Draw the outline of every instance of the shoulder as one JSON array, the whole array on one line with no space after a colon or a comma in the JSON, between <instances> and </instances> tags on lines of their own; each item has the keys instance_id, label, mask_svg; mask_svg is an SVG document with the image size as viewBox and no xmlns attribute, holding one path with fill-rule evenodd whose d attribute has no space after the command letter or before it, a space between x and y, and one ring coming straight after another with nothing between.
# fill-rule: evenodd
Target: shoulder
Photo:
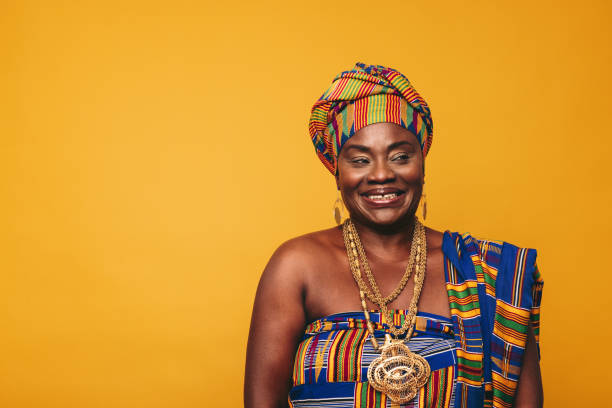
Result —
<instances>
[{"instance_id":1,"label":"shoulder","mask_svg":"<svg viewBox=\"0 0 612 408\"><path fill-rule=\"evenodd\" d=\"M340 248L343 244L342 232L339 226L327 229L313 232L290 239L281 244L272 255L271 260L284 263L298 263L302 264L306 261L306 267L310 263L329 253L331 250Z\"/></svg>"},{"instance_id":2,"label":"shoulder","mask_svg":"<svg viewBox=\"0 0 612 408\"><path fill-rule=\"evenodd\" d=\"M426 226L427 240L428 250L430 249L437 250L435 249L440 249L442 246L444 234L443 232L436 230Z\"/></svg>"},{"instance_id":3,"label":"shoulder","mask_svg":"<svg viewBox=\"0 0 612 408\"><path fill-rule=\"evenodd\" d=\"M264 276L269 275L276 275L283 276L287 278L298 278L302 277L309 272L323 265L327 264L331 257L335 256L338 250L344 250L343 243L342 232L339 226L327 229L313 232L289 239L281 244L272 255L264 272Z\"/></svg>"},{"instance_id":4,"label":"shoulder","mask_svg":"<svg viewBox=\"0 0 612 408\"><path fill-rule=\"evenodd\" d=\"M447 251L451 250L457 252L459 258L472 263L478 280L484 282L488 293L509 304L519 307L532 307L534 303L539 304L539 299L542 290L543 280L536 262L537 254L536 249L520 246L504 241L476 238L468 233L449 233L448 238L453 245L447 247Z\"/></svg>"},{"instance_id":5,"label":"shoulder","mask_svg":"<svg viewBox=\"0 0 612 408\"><path fill-rule=\"evenodd\" d=\"M463 254L472 257L477 257L478 261L486 266L494 268L500 268L505 263L522 260L524 262L528 260L533 263L537 255L536 249L526 247L522 247L503 240L491 239L473 236L470 232L463 233L446 231L445 235L460 258Z\"/></svg>"},{"instance_id":6,"label":"shoulder","mask_svg":"<svg viewBox=\"0 0 612 408\"><path fill-rule=\"evenodd\" d=\"M473 263L476 275L481 277L484 272L485 280L489 282L496 281L498 284L497 293L501 294L499 282L504 281L503 287L512 288L517 285L529 287L535 283L541 283L542 279L536 263L537 250L532 248L519 246L505 241L477 238L468 233L447 232L445 234L444 250L445 254L458 262L469 262Z\"/></svg>"}]
</instances>

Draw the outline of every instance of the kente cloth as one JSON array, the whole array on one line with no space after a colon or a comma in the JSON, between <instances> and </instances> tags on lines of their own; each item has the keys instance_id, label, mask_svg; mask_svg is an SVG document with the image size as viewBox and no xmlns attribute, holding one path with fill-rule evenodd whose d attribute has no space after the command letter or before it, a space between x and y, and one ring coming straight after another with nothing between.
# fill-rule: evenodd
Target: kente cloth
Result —
<instances>
[{"instance_id":1,"label":"kente cloth","mask_svg":"<svg viewBox=\"0 0 612 408\"><path fill-rule=\"evenodd\" d=\"M287 398L291 407L316 407L357 408L386 407L453 408L512 407L517 387L529 326L533 329L539 354L539 318L543 282L536 264L536 253L535 249L521 248L505 242L478 240L468 234L451 233L446 231L443 240L444 268L451 318L419 312L414 333L407 344L412 351L424 357L431 367L431 374L427 383L411 401L401 405L393 403L386 395L374 389L367 382L367 371L372 361L380 355L371 346L364 314L360 312L341 313L321 318L307 325L302 339L297 348L293 370L293 385ZM380 313L373 311L370 315L375 327L375 336L381 345L388 325L381 320ZM403 323L407 310L394 310L392 324L398 327Z\"/></svg>"},{"instance_id":2,"label":"kente cloth","mask_svg":"<svg viewBox=\"0 0 612 408\"><path fill-rule=\"evenodd\" d=\"M394 69L378 65L367 65L358 62L352 70L342 72L332 81L332 85L317 101L312 108L309 124L309 132L318 157L332 174L336 173L338 155L344 143L360 129L371 124L383 122L394 123L407 129L416 135L425 158L431 145L433 134L433 124L429 107L425 101L412 86L406 77Z\"/></svg>"}]
</instances>

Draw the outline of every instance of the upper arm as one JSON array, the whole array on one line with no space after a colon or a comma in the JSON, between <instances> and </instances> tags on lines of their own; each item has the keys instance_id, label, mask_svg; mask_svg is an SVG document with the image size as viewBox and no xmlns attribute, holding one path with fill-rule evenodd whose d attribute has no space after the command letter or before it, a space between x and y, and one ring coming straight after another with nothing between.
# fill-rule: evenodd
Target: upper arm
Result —
<instances>
[{"instance_id":1,"label":"upper arm","mask_svg":"<svg viewBox=\"0 0 612 408\"><path fill-rule=\"evenodd\" d=\"M498 350L504 350L501 359L492 360L493 368L498 375L508 380L508 385L514 385L509 388L501 381L493 384L496 391L509 396L514 393L514 407L543 407L543 393L539 361L538 339L539 335L540 310L543 281L536 263L537 252L533 249L517 247L508 243L503 243L501 250L492 252L490 247L485 252L492 266L499 266L495 279L496 310L493 319L493 333L492 340Z\"/></svg>"},{"instance_id":2,"label":"upper arm","mask_svg":"<svg viewBox=\"0 0 612 408\"><path fill-rule=\"evenodd\" d=\"M305 326L305 317L303 301L305 264L299 242L290 241L281 246L272 256L262 275L257 291L252 316L247 351L244 391L245 407L274 407L287 406L287 397L291 382L292 368L295 350Z\"/></svg>"},{"instance_id":3,"label":"upper arm","mask_svg":"<svg viewBox=\"0 0 612 408\"><path fill-rule=\"evenodd\" d=\"M535 337L531 325L529 325L529 329L525 351L523 357L522 366L515 398L514 406L518 408L541 408L543 405L543 392L541 375L539 363L539 356Z\"/></svg>"},{"instance_id":4,"label":"upper arm","mask_svg":"<svg viewBox=\"0 0 612 408\"><path fill-rule=\"evenodd\" d=\"M527 339L524 352L515 400L515 407L537 407L541 408L543 405L543 389L539 361L540 359L539 346L540 308L543 285L543 281L537 265L534 258L532 273L533 283L531 288L526 288L531 294L531 302L529 306L531 307L530 319L528 327Z\"/></svg>"}]
</instances>

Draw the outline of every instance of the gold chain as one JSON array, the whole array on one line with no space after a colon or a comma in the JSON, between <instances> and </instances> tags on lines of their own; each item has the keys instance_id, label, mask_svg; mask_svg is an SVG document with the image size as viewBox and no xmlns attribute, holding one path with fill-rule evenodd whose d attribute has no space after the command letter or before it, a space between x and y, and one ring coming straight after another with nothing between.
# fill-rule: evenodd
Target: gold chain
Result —
<instances>
[{"instance_id":1,"label":"gold chain","mask_svg":"<svg viewBox=\"0 0 612 408\"><path fill-rule=\"evenodd\" d=\"M415 261L418 253L417 248L422 239L417 224L421 225L415 217L415 220L412 242L418 245L411 245L411 248L407 266L400 282L393 292L386 297L383 297L376 283L372 272L369 265L365 251L360 241L359 236L353 223L348 219L348 224L349 232L354 238L355 245L350 248L356 249L367 277L372 289L366 285L362 278L360 271L353 273L354 277L366 295L373 303L380 304L388 304L395 300L402 291L407 283L415 266Z\"/></svg>"},{"instance_id":2,"label":"gold chain","mask_svg":"<svg viewBox=\"0 0 612 408\"><path fill-rule=\"evenodd\" d=\"M388 330L396 337L408 332L405 339L409 340L412 335L416 322L417 306L424 281L426 266L426 236L424 227L415 217L414 230L409 265L404 275L406 281L410 275L413 265L415 270L414 275L415 286L409 309L402 326L398 329L393 323L393 313L387 309L387 304L397 297L407 282L400 282L398 293L392 292L393 297L383 298L368 263L356 229L349 217L343 225L343 235L351 270L360 290L360 298L372 344L375 350L381 352L380 356L372 361L367 372L368 383L376 390L386 394L394 403L402 404L413 399L421 388L427 383L431 370L426 359L410 350L403 340L393 339L387 333L384 345L379 347L367 307L366 300L366 294L371 295L371 301L379 306L381 317L387 320ZM359 259L360 254L371 286L371 291L362 279Z\"/></svg>"},{"instance_id":3,"label":"gold chain","mask_svg":"<svg viewBox=\"0 0 612 408\"><path fill-rule=\"evenodd\" d=\"M365 299L366 295L375 304L380 308L381 317L386 319L390 332L396 337L400 336L408 331L407 339L411 337L416 322L417 306L424 280L426 265L426 236L424 226L415 218L413 237L409 262L407 269L402 280L406 282L400 282L400 286L389 296L383 298L365 256L365 252L361 243L356 229L350 219L346 220L343 226L343 234L348 257L351 270L360 290L360 297L372 343L375 349L379 349L374 334L373 326L371 322ZM393 323L393 312L387 309L387 304L397 297L405 285L411 274L413 266L415 270L414 277L415 284L412 298L408 312L402 325L398 330ZM363 261L363 266L371 286L371 290L364 281L361 274L360 256Z\"/></svg>"}]
</instances>

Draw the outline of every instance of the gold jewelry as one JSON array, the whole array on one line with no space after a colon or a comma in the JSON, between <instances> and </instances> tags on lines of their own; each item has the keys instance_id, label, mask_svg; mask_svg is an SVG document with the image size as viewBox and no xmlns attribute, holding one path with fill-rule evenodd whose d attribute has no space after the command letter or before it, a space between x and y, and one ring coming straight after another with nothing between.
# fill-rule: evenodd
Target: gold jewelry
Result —
<instances>
[{"instance_id":1,"label":"gold jewelry","mask_svg":"<svg viewBox=\"0 0 612 408\"><path fill-rule=\"evenodd\" d=\"M415 216L414 229L408 265L398 287L388 296L383 298L369 266L365 252L353 223L350 219L346 220L343 227L343 233L351 270L360 290L375 304L379 306L381 313L387 320L389 324L389 331L396 337L404 334L409 328L415 318L418 299L423 282L426 265L426 237L424 227ZM396 329L392 322L392 314L387 309L386 305L393 301L402 291L411 275L413 268L422 272L422 276L414 276L415 282L414 295L409 310L409 314L404 321L400 329ZM359 258L360 258L372 289L362 280Z\"/></svg>"},{"instance_id":2,"label":"gold jewelry","mask_svg":"<svg viewBox=\"0 0 612 408\"><path fill-rule=\"evenodd\" d=\"M334 203L333 211L334 215L334 218L337 224L338 225L342 224L342 220L344 217L344 210L343 203L341 197L340 192L338 189L337 197Z\"/></svg>"},{"instance_id":3,"label":"gold jewelry","mask_svg":"<svg viewBox=\"0 0 612 408\"><path fill-rule=\"evenodd\" d=\"M421 387L427 383L430 375L430 367L426 360L421 356L410 351L409 347L405 345L402 340L392 340L387 333L385 344L381 347L382 351L381 356L373 360L368 370L368 382L377 390L385 394L394 402L398 404L402 404L411 400L415 397Z\"/></svg>"},{"instance_id":4,"label":"gold jewelry","mask_svg":"<svg viewBox=\"0 0 612 408\"><path fill-rule=\"evenodd\" d=\"M422 195L421 200L422 214L423 220L426 220L427 212L427 201L425 192L423 192Z\"/></svg>"},{"instance_id":5,"label":"gold jewelry","mask_svg":"<svg viewBox=\"0 0 612 408\"><path fill-rule=\"evenodd\" d=\"M351 264L358 263L357 254L360 259L371 286L372 290L366 285L362 278L360 270L352 268L354 278L357 282L359 287L373 303L386 305L395 300L404 288L408 281L412 272L418 254L417 253L418 244L423 240L421 233L417 228L417 223L415 223L412 242L417 242L417 245L411 245L408 264L401 280L397 287L391 294L384 298L382 296L375 281L366 256L365 251L360 241L359 236L351 220L347 219L345 223L348 233L344 237L349 257L349 262L353 258ZM349 246L353 251L348 251Z\"/></svg>"},{"instance_id":6,"label":"gold jewelry","mask_svg":"<svg viewBox=\"0 0 612 408\"><path fill-rule=\"evenodd\" d=\"M413 265L415 269L414 277L415 285L412 300L405 319L400 329L397 329L393 323L393 314L387 310L387 304L397 297L407 282L401 283L399 287L390 296L383 298L373 276L357 232L351 220L347 219L343 226L343 234L350 267L360 290L360 298L372 344L376 351L381 351L381 355L372 362L368 370L368 382L377 390L384 393L396 403L404 403L414 398L421 387L427 383L430 373L430 366L422 356L412 352L402 339L396 337L409 331L405 338L409 340L415 327L418 301L423 285L426 266L426 237L424 227L415 216L413 237L409 262L409 266L404 274L406 281L410 275ZM379 306L382 317L386 319L389 330L396 338L392 340L391 335L387 333L384 345L380 347L374 335L374 328L367 309L366 294L369 298L371 293L371 301ZM372 289L368 288L361 276L360 257L362 258L365 270Z\"/></svg>"}]
</instances>

